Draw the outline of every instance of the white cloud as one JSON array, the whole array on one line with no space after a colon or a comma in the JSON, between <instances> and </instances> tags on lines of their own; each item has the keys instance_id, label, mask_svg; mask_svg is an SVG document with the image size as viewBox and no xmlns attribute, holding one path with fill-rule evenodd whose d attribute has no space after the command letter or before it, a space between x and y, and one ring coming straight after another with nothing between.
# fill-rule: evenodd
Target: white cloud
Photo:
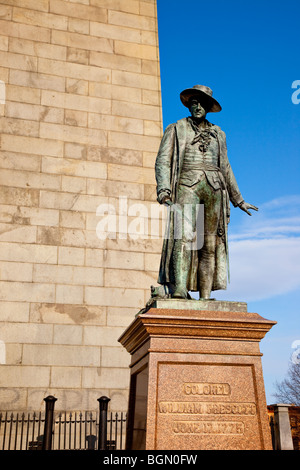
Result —
<instances>
[{"instance_id":1,"label":"white cloud","mask_svg":"<svg viewBox=\"0 0 300 470\"><path fill-rule=\"evenodd\" d=\"M300 196L283 197L267 202L261 206L259 213L248 219L230 235L229 249L231 281L226 291L213 292L213 296L219 299L253 301L265 299L294 291L300 288L300 219L299 215L300 201Z\"/></svg>"},{"instance_id":2,"label":"white cloud","mask_svg":"<svg viewBox=\"0 0 300 470\"><path fill-rule=\"evenodd\" d=\"M226 299L251 301L260 300L282 294L287 293L300 288L300 238L282 238L277 240L268 239L258 240L244 240L230 243L230 265L231 281L226 291L218 293L218 298Z\"/></svg>"}]
</instances>

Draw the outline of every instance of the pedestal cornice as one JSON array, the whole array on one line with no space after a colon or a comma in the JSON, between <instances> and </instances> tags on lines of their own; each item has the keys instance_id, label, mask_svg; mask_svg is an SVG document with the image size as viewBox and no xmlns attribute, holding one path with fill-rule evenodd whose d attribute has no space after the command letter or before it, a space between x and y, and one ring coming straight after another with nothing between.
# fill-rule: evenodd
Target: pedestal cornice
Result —
<instances>
[{"instance_id":1,"label":"pedestal cornice","mask_svg":"<svg viewBox=\"0 0 300 470\"><path fill-rule=\"evenodd\" d=\"M158 337L162 336L166 338L174 337L215 338L224 339L254 341L259 342L276 323L276 322L268 320L255 313L245 311L209 310L204 310L172 308L172 309L151 307L145 314L139 314L118 340L127 350L131 354L151 337ZM216 307L212 301L211 308ZM185 302L185 306L188 307L188 302Z\"/></svg>"}]
</instances>

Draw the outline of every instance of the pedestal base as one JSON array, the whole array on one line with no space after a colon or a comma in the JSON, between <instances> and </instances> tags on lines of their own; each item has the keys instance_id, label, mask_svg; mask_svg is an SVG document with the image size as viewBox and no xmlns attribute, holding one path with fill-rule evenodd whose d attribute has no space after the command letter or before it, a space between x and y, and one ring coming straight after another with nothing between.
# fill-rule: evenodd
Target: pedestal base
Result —
<instances>
[{"instance_id":1,"label":"pedestal base","mask_svg":"<svg viewBox=\"0 0 300 470\"><path fill-rule=\"evenodd\" d=\"M198 310L189 308L189 301L173 301L171 309L162 308L166 305L158 305L144 314L138 315L119 340L131 355L131 376L126 449L131 450L218 450L236 449L241 450L272 449L259 347L260 341L275 323L265 319L256 314L245 311L245 304L231 303L198 302Z\"/></svg>"}]
</instances>

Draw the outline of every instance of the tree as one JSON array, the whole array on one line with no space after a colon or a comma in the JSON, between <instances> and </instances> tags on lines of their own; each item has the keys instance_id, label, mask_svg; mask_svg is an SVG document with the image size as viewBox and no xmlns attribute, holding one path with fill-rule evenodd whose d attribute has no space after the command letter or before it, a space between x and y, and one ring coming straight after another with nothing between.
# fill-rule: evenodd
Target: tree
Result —
<instances>
[{"instance_id":1,"label":"tree","mask_svg":"<svg viewBox=\"0 0 300 470\"><path fill-rule=\"evenodd\" d=\"M281 382L276 382L275 385L276 392L273 394L275 397L278 403L282 403L300 406L300 361L290 361L289 367L286 378Z\"/></svg>"}]
</instances>

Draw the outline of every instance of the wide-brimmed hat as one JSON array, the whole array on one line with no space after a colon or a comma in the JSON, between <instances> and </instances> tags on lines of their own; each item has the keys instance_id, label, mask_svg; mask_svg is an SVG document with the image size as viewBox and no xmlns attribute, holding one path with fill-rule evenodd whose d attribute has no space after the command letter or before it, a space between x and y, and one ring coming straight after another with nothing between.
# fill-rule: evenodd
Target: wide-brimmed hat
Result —
<instances>
[{"instance_id":1,"label":"wide-brimmed hat","mask_svg":"<svg viewBox=\"0 0 300 470\"><path fill-rule=\"evenodd\" d=\"M209 87L202 85L196 85L192 88L186 89L180 93L180 99L184 106L189 107L189 101L193 96L200 97L204 98L204 103L207 103L207 107L206 112L221 112L222 108L218 101L212 97L213 93Z\"/></svg>"}]
</instances>

